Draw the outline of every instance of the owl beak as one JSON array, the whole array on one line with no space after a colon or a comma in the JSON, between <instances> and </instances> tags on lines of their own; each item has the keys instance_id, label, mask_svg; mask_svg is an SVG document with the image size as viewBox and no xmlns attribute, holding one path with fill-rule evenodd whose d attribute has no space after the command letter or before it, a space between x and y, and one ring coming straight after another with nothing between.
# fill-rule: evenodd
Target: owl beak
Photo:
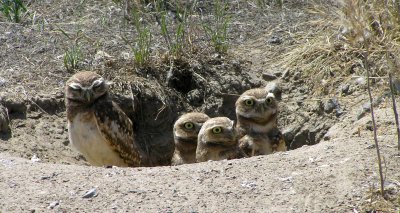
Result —
<instances>
[{"instance_id":1,"label":"owl beak","mask_svg":"<svg viewBox=\"0 0 400 213\"><path fill-rule=\"evenodd\" d=\"M235 139L236 139L237 135L236 130L234 126L230 126L232 127L228 127L230 128L228 129L230 133L230 136Z\"/></svg>"},{"instance_id":2,"label":"owl beak","mask_svg":"<svg viewBox=\"0 0 400 213\"><path fill-rule=\"evenodd\" d=\"M88 102L91 102L92 97L90 92L91 91L87 90L85 92L85 97Z\"/></svg>"},{"instance_id":3,"label":"owl beak","mask_svg":"<svg viewBox=\"0 0 400 213\"><path fill-rule=\"evenodd\" d=\"M264 113L266 108L266 105L265 104L261 104L260 109L261 113Z\"/></svg>"}]
</instances>

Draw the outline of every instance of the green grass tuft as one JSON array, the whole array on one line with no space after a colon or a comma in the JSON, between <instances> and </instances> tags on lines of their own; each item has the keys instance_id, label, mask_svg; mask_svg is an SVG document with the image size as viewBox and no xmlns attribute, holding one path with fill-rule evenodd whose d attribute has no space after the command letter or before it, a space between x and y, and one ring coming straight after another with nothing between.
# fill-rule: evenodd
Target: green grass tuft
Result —
<instances>
[{"instance_id":1,"label":"green grass tuft","mask_svg":"<svg viewBox=\"0 0 400 213\"><path fill-rule=\"evenodd\" d=\"M21 21L22 13L27 11L25 4L21 1L23 0L1 0L0 5L0 12L10 21L14 21L12 22L18 23Z\"/></svg>"},{"instance_id":2,"label":"green grass tuft","mask_svg":"<svg viewBox=\"0 0 400 213\"><path fill-rule=\"evenodd\" d=\"M80 48L79 45L75 45L68 49L67 49L65 53L63 58L64 66L67 70L67 71L71 71L76 69L77 68L79 63L82 59L82 53Z\"/></svg>"},{"instance_id":3,"label":"green grass tuft","mask_svg":"<svg viewBox=\"0 0 400 213\"><path fill-rule=\"evenodd\" d=\"M228 7L228 3L222 0L216 0L215 3L214 16L213 21L212 21L214 25L213 26L205 24L203 26L206 33L210 38L213 46L215 50L219 53L226 53L228 49L229 45L227 35L228 37L228 29L230 21L230 18L227 13Z\"/></svg>"}]
</instances>

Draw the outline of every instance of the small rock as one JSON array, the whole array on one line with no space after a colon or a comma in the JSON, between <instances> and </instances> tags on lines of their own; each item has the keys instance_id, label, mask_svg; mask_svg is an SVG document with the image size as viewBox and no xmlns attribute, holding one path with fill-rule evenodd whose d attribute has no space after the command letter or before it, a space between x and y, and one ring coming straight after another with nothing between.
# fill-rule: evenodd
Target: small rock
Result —
<instances>
[{"instance_id":1,"label":"small rock","mask_svg":"<svg viewBox=\"0 0 400 213\"><path fill-rule=\"evenodd\" d=\"M349 95L350 93L350 85L348 84L344 84L346 85L342 85L341 88L341 93L344 95Z\"/></svg>"},{"instance_id":2,"label":"small rock","mask_svg":"<svg viewBox=\"0 0 400 213\"><path fill-rule=\"evenodd\" d=\"M251 188L255 188L256 187L256 183L254 182L247 181L243 181L241 184L242 187Z\"/></svg>"},{"instance_id":3,"label":"small rock","mask_svg":"<svg viewBox=\"0 0 400 213\"><path fill-rule=\"evenodd\" d=\"M263 79L266 81L271 81L277 79L277 78L278 77L273 74L266 72L265 71L262 75Z\"/></svg>"},{"instance_id":4,"label":"small rock","mask_svg":"<svg viewBox=\"0 0 400 213\"><path fill-rule=\"evenodd\" d=\"M48 207L46 208L51 209L52 209L57 206L59 205L59 201L55 201L51 203L50 203Z\"/></svg>"},{"instance_id":5,"label":"small rock","mask_svg":"<svg viewBox=\"0 0 400 213\"><path fill-rule=\"evenodd\" d=\"M277 45L282 44L282 39L280 37L276 36L271 36L273 37L269 38L267 42L270 44L274 44Z\"/></svg>"},{"instance_id":6,"label":"small rock","mask_svg":"<svg viewBox=\"0 0 400 213\"><path fill-rule=\"evenodd\" d=\"M82 198L89 198L96 197L97 195L97 188L93 188L91 189L82 196Z\"/></svg>"},{"instance_id":7,"label":"small rock","mask_svg":"<svg viewBox=\"0 0 400 213\"><path fill-rule=\"evenodd\" d=\"M374 128L373 127L372 121L368 121L366 124L366 129L370 131L373 131Z\"/></svg>"},{"instance_id":8,"label":"small rock","mask_svg":"<svg viewBox=\"0 0 400 213\"><path fill-rule=\"evenodd\" d=\"M70 142L69 142L68 138L66 141L65 139L62 143L63 145L68 146Z\"/></svg>"},{"instance_id":9,"label":"small rock","mask_svg":"<svg viewBox=\"0 0 400 213\"><path fill-rule=\"evenodd\" d=\"M270 82L272 83L267 84L265 88L268 92L270 92L274 94L276 99L281 100L282 98L282 90L279 85L279 84L275 82Z\"/></svg>"},{"instance_id":10,"label":"small rock","mask_svg":"<svg viewBox=\"0 0 400 213\"><path fill-rule=\"evenodd\" d=\"M359 85L365 85L366 83L366 79L363 77L358 77L355 81L356 84Z\"/></svg>"},{"instance_id":11,"label":"small rock","mask_svg":"<svg viewBox=\"0 0 400 213\"><path fill-rule=\"evenodd\" d=\"M371 149L375 148L375 144L371 144L367 146L366 149Z\"/></svg>"},{"instance_id":12,"label":"small rock","mask_svg":"<svg viewBox=\"0 0 400 213\"><path fill-rule=\"evenodd\" d=\"M0 78L0 87L4 86L5 85L7 81L3 78Z\"/></svg>"},{"instance_id":13,"label":"small rock","mask_svg":"<svg viewBox=\"0 0 400 213\"><path fill-rule=\"evenodd\" d=\"M293 177L292 176L288 176L288 177L279 178L280 180L280 181L288 183L293 183Z\"/></svg>"},{"instance_id":14,"label":"small rock","mask_svg":"<svg viewBox=\"0 0 400 213\"><path fill-rule=\"evenodd\" d=\"M37 163L35 162L40 162L41 161L40 157L39 159L35 153L30 160L32 161L30 162Z\"/></svg>"},{"instance_id":15,"label":"small rock","mask_svg":"<svg viewBox=\"0 0 400 213\"><path fill-rule=\"evenodd\" d=\"M346 113L339 107L336 111L335 115L336 117L340 117L342 115Z\"/></svg>"},{"instance_id":16,"label":"small rock","mask_svg":"<svg viewBox=\"0 0 400 213\"><path fill-rule=\"evenodd\" d=\"M324 111L327 113L331 113L334 109L339 108L339 104L337 99L335 98L327 100L324 104Z\"/></svg>"},{"instance_id":17,"label":"small rock","mask_svg":"<svg viewBox=\"0 0 400 213\"><path fill-rule=\"evenodd\" d=\"M122 58L126 60L130 59L131 57L130 53L126 52L122 52L121 55Z\"/></svg>"}]
</instances>

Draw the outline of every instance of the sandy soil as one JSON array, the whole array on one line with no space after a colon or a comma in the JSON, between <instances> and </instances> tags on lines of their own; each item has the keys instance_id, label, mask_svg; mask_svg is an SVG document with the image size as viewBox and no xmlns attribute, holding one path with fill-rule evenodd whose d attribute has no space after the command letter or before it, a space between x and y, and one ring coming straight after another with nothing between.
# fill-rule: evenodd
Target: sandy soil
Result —
<instances>
[{"instance_id":1,"label":"sandy soil","mask_svg":"<svg viewBox=\"0 0 400 213\"><path fill-rule=\"evenodd\" d=\"M75 211L82 212L96 212L100 211L115 212L264 212L348 212L365 208L367 202L375 203L376 199L369 197L374 194L370 190L378 187L378 178L376 165L375 149L371 147L372 133L364 128L370 119L364 118L356 122L345 122L335 125L331 130L332 138L313 146L307 146L287 152L245 159L202 163L190 165L157 167L151 168L99 168L75 165L62 165L55 163L44 163L13 157L5 153L0 154L1 172L0 185L2 189L0 201L4 212L39 212L46 211L67 212ZM400 174L398 170L400 161L394 148L395 134L392 128L384 128L384 123L390 120L390 110L379 109L380 132L386 132L379 137L382 149L382 153L386 160L387 169L385 173L387 190L394 196L398 193ZM92 189L96 190L93 196L84 199L85 194ZM358 128L362 128L360 136L351 132ZM394 211L396 207L386 206Z\"/></svg>"}]
</instances>

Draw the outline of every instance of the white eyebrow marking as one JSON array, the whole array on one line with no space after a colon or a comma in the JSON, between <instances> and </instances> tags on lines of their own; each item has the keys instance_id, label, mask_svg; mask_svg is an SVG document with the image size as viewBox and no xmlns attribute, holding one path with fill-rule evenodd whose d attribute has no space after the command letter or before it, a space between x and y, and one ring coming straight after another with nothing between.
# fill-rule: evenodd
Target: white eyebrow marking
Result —
<instances>
[{"instance_id":1,"label":"white eyebrow marking","mask_svg":"<svg viewBox=\"0 0 400 213\"><path fill-rule=\"evenodd\" d=\"M270 97L275 98L275 95L274 94L269 92L266 97Z\"/></svg>"},{"instance_id":2,"label":"white eyebrow marking","mask_svg":"<svg viewBox=\"0 0 400 213\"><path fill-rule=\"evenodd\" d=\"M92 83L91 87L100 85L101 84L105 81L103 80L105 79L101 78L97 80L96 80Z\"/></svg>"},{"instance_id":3,"label":"white eyebrow marking","mask_svg":"<svg viewBox=\"0 0 400 213\"><path fill-rule=\"evenodd\" d=\"M242 96L242 99L251 99L255 96L249 96L245 95L247 96Z\"/></svg>"},{"instance_id":4,"label":"white eyebrow marking","mask_svg":"<svg viewBox=\"0 0 400 213\"><path fill-rule=\"evenodd\" d=\"M74 89L81 89L82 88L81 84L77 83L73 82L75 83L72 83L68 86Z\"/></svg>"}]
</instances>

